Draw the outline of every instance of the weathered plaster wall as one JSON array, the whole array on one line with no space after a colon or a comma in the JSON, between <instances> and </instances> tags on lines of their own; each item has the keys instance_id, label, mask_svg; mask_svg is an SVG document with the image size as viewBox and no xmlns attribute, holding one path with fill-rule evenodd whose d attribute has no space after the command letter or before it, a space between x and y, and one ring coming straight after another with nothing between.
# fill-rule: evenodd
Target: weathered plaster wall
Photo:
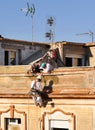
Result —
<instances>
[{"instance_id":1,"label":"weathered plaster wall","mask_svg":"<svg viewBox=\"0 0 95 130\"><path fill-rule=\"evenodd\" d=\"M68 67L64 67L62 68L56 69L50 74L43 74L42 81L42 85L44 86L46 82L46 86L48 86L51 81L52 83L52 89L55 91L60 90L64 88L91 88L95 87L95 69L92 67ZM18 88L25 89L29 90L30 85L32 80L36 79L36 76L32 76L32 74L27 74L27 70L28 70L30 66L29 65L24 66L22 65L20 66L9 66L3 67L5 66L0 66L0 86L2 89L2 90L0 89L0 92L3 91L3 87L5 90L6 86L9 90L11 88L13 89L17 87Z\"/></svg>"}]
</instances>

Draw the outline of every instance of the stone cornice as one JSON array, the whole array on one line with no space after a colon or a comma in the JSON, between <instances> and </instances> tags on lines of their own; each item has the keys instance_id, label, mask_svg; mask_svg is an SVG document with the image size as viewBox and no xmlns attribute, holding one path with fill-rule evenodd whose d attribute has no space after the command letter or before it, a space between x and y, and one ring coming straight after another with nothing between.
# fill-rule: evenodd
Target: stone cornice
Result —
<instances>
[{"instance_id":1,"label":"stone cornice","mask_svg":"<svg viewBox=\"0 0 95 130\"><path fill-rule=\"evenodd\" d=\"M84 93L83 95L83 93L77 94L73 92L74 93L68 93L66 94L65 92L65 94L57 92L53 92L50 94L48 94L48 97L52 99L95 99L95 92L94 90L91 94L90 92L90 90L88 93ZM31 95L27 94L6 94L2 93L4 94L0 94L0 98L12 98L10 99L14 98L18 99L16 98L21 99L30 99L33 97Z\"/></svg>"}]
</instances>

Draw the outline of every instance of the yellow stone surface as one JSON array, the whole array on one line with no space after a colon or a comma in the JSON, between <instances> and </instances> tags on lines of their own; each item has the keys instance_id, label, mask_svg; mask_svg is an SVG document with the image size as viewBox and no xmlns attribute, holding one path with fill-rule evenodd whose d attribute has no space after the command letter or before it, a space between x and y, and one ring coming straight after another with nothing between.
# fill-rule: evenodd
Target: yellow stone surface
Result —
<instances>
[{"instance_id":1,"label":"yellow stone surface","mask_svg":"<svg viewBox=\"0 0 95 130\"><path fill-rule=\"evenodd\" d=\"M19 129L19 128L25 130L49 130L49 126L48 125L50 120L59 120L61 119L64 123L64 119L66 120L69 125L70 126L68 126L70 130L94 130L95 126L95 87L95 71L94 67L87 67L67 68L62 68L56 69L50 74L43 74L44 76L42 80L42 84L44 87L44 81L46 81L46 86L48 86L51 80L52 82L52 88L53 92L48 95L51 100L48 101L45 107L41 107L35 106L31 96L28 93L30 89L30 85L32 80L36 79L36 76L32 76L32 74L27 74L27 68L30 66L10 66L6 67L0 66L0 119L0 128L3 130L5 127L5 122L6 118L20 118L22 123L18 126L13 129ZM60 115L56 113L61 113ZM12 128L11 126L10 129Z\"/></svg>"}]
</instances>

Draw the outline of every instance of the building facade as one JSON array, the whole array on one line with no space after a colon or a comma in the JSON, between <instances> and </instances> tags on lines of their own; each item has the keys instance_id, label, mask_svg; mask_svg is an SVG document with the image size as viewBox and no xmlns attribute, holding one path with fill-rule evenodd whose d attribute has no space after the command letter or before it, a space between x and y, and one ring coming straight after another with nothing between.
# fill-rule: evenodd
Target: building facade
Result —
<instances>
[{"instance_id":1,"label":"building facade","mask_svg":"<svg viewBox=\"0 0 95 130\"><path fill-rule=\"evenodd\" d=\"M64 42L59 42L52 44L51 45L52 48L58 48L59 50L59 54L61 59L65 65L65 66L69 67L82 66L95 66L95 43L80 43L70 42L62 41Z\"/></svg>"},{"instance_id":2,"label":"building facade","mask_svg":"<svg viewBox=\"0 0 95 130\"><path fill-rule=\"evenodd\" d=\"M35 77L37 76L33 76L30 74L28 75L26 71L27 66L7 66L5 67L1 66L0 69L0 130L33 130L37 129L40 130L94 130L95 128L95 101L94 103L95 97L95 86L94 88L95 82L95 68L93 67L79 67L69 68L67 67L56 69L50 74L43 74L42 85L44 89L51 89L52 91L48 94L44 93L47 98L43 99L46 100L45 105L41 107L35 105L34 103L31 95L29 95L31 81L37 78ZM47 84L44 84L44 80L45 82Z\"/></svg>"},{"instance_id":3,"label":"building facade","mask_svg":"<svg viewBox=\"0 0 95 130\"><path fill-rule=\"evenodd\" d=\"M49 48L49 44L34 42L33 43L31 42L19 40L10 39L4 38L0 38L0 65L17 65L28 64L34 60L35 60L40 57L44 55L44 54L47 50Z\"/></svg>"},{"instance_id":4,"label":"building facade","mask_svg":"<svg viewBox=\"0 0 95 130\"><path fill-rule=\"evenodd\" d=\"M51 49L58 49L58 58L64 63L64 67L59 64L60 67L56 68L50 73L43 73L42 84L44 90L48 90L49 94L47 91L43 91L44 96L43 97L44 105L41 107L35 105L30 92L31 81L35 80L37 75L32 75L32 73L27 74L27 70L31 65L22 65L21 63L27 63L27 58L29 64L37 54L37 58L43 56L39 54L39 49L46 48L48 50L50 46L48 44L40 43L36 43L32 47L30 42L18 41L6 39L1 39L0 44L1 49L0 50L0 65L1 63L0 70L0 130L39 130L95 130L95 72L95 45L94 43L84 44L86 43L59 42L51 45ZM10 60L15 58L15 66L10 65ZM33 51L35 46L37 53ZM31 51L31 55L30 55L29 51ZM31 46L33 49L31 50Z\"/></svg>"},{"instance_id":5,"label":"building facade","mask_svg":"<svg viewBox=\"0 0 95 130\"><path fill-rule=\"evenodd\" d=\"M58 51L58 58L57 56L58 66L61 67L66 66L66 67L83 66L95 66L95 47L95 43L82 43L68 42L62 41L64 42L59 42L50 44L46 43L30 42L26 41L18 40L3 38L1 36L0 41L0 65L25 65L29 64L34 61L40 58L50 49L57 49Z\"/></svg>"}]
</instances>

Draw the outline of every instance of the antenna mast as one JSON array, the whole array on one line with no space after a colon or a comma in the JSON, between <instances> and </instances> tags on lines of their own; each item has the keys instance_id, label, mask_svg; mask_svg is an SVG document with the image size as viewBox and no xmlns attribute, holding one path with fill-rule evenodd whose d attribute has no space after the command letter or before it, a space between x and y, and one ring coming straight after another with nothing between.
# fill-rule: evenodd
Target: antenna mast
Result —
<instances>
[{"instance_id":1,"label":"antenna mast","mask_svg":"<svg viewBox=\"0 0 95 130\"><path fill-rule=\"evenodd\" d=\"M51 16L48 20L47 18L47 23L50 27L50 31L45 33L45 37L49 38L49 39L53 44L54 37L54 33L53 28L54 20Z\"/></svg>"},{"instance_id":2,"label":"antenna mast","mask_svg":"<svg viewBox=\"0 0 95 130\"><path fill-rule=\"evenodd\" d=\"M94 33L91 31L88 32L79 34L76 34L77 36L82 35L90 35L91 37L91 42L95 41L94 40L94 35L93 37Z\"/></svg>"},{"instance_id":3,"label":"antenna mast","mask_svg":"<svg viewBox=\"0 0 95 130\"><path fill-rule=\"evenodd\" d=\"M31 7L29 7L28 1L27 4L27 8L22 8L21 11L26 12L26 17L29 13L32 19L32 43L33 45L34 35L34 20L35 8L34 4L33 3Z\"/></svg>"}]
</instances>

